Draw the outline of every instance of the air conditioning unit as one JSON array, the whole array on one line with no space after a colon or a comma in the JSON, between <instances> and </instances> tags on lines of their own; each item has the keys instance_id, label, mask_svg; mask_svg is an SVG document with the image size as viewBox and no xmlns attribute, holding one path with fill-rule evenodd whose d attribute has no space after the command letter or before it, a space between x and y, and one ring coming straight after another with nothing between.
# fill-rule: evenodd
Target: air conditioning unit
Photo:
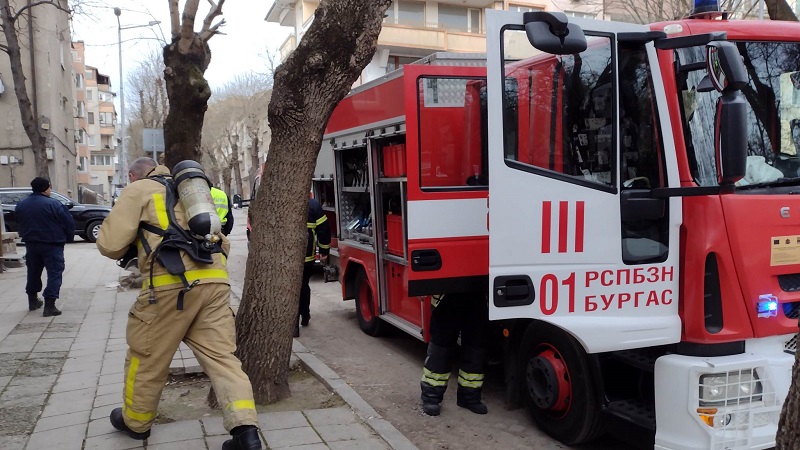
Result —
<instances>
[{"instance_id":1,"label":"air conditioning unit","mask_svg":"<svg viewBox=\"0 0 800 450\"><path fill-rule=\"evenodd\" d=\"M50 148L45 149L47 161L48 160L53 160L54 158L54 149Z\"/></svg>"}]
</instances>

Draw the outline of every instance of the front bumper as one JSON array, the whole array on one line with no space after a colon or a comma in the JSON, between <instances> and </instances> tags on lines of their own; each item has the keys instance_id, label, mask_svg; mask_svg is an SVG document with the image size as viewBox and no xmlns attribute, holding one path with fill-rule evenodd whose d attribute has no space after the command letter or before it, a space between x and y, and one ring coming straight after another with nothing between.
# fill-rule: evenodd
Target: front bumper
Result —
<instances>
[{"instance_id":1,"label":"front bumper","mask_svg":"<svg viewBox=\"0 0 800 450\"><path fill-rule=\"evenodd\" d=\"M782 406L789 389L794 355L784 352L784 346L794 335L747 340L744 354L715 357L698 357L678 355L666 355L658 359L655 366L656 422L655 450L714 450L765 449L775 446L775 436ZM745 373L756 373L761 386L760 395L745 399L740 397L732 398L717 404L710 420L715 426L708 425L703 419L703 413L708 419L709 409L699 411L701 394L700 379L701 375L722 373L738 374Z\"/></svg>"}]
</instances>

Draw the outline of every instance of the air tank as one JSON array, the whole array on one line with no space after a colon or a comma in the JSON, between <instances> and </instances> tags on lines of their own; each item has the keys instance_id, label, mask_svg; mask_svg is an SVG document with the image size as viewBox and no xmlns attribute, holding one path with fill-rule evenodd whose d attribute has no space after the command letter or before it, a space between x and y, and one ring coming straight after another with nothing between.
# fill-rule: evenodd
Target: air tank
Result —
<instances>
[{"instance_id":1,"label":"air tank","mask_svg":"<svg viewBox=\"0 0 800 450\"><path fill-rule=\"evenodd\" d=\"M175 165L171 172L179 201L185 212L189 228L192 233L209 242L216 242L221 232L221 221L216 212L215 205L210 190L210 183L201 166L198 162L191 160L184 160Z\"/></svg>"}]
</instances>

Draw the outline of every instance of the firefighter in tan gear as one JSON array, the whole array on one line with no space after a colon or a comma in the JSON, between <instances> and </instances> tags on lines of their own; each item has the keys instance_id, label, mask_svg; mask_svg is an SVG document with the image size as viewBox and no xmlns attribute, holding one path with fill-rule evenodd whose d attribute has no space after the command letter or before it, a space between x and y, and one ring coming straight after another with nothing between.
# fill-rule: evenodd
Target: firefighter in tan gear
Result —
<instances>
[{"instance_id":1,"label":"firefighter in tan gear","mask_svg":"<svg viewBox=\"0 0 800 450\"><path fill-rule=\"evenodd\" d=\"M424 414L435 416L439 415L444 394L447 388L459 335L461 336L458 379L457 405L477 414L487 414L488 410L486 406L481 400L481 394L484 377L488 323L488 303L484 296L471 293L453 293L444 295L434 295L431 300L432 312L430 323L430 339L424 364L421 384L421 399Z\"/></svg>"},{"instance_id":2,"label":"firefighter in tan gear","mask_svg":"<svg viewBox=\"0 0 800 450\"><path fill-rule=\"evenodd\" d=\"M157 414L159 399L168 377L170 363L181 341L185 342L192 350L204 371L210 377L219 403L222 408L224 425L234 438L223 443L223 450L256 450L262 448L257 426L257 415L250 382L234 354L236 337L234 316L229 304L230 290L225 255L230 247L227 238L222 238L222 253L212 253L213 264L198 263L183 251L179 254L186 271L180 277L169 273L155 258L152 250L157 248L163 237L156 233L170 227L166 186L157 180L170 177L170 171L149 158L139 158L130 167L130 178L132 183L123 190L116 204L104 222L97 240L97 247L104 256L114 259L122 258L132 244L138 248L139 268L143 276L143 289L129 312L126 336L128 347L124 372L123 406L112 411L110 417L112 425L135 439L147 439ZM174 218L183 229L187 227L186 216L180 203L174 202ZM185 288L185 280L192 286Z\"/></svg>"}]
</instances>

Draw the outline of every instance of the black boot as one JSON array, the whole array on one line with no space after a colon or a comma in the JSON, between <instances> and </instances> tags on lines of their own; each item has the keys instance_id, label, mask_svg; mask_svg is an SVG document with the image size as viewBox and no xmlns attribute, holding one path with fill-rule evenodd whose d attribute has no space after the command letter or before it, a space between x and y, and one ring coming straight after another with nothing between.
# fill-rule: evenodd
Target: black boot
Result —
<instances>
[{"instance_id":1,"label":"black boot","mask_svg":"<svg viewBox=\"0 0 800 450\"><path fill-rule=\"evenodd\" d=\"M231 432L233 438L228 440L223 443L222 450L262 450L262 444L258 432L258 428L252 425L235 427Z\"/></svg>"},{"instance_id":2,"label":"black boot","mask_svg":"<svg viewBox=\"0 0 800 450\"><path fill-rule=\"evenodd\" d=\"M470 388L459 386L457 392L457 405L460 407L465 408L476 414L488 414L488 407L481 401L481 388Z\"/></svg>"},{"instance_id":3,"label":"black boot","mask_svg":"<svg viewBox=\"0 0 800 450\"><path fill-rule=\"evenodd\" d=\"M61 315L61 311L55 307L55 303L56 299L48 299L46 298L44 303L43 316L44 317L58 316Z\"/></svg>"},{"instance_id":4,"label":"black boot","mask_svg":"<svg viewBox=\"0 0 800 450\"><path fill-rule=\"evenodd\" d=\"M43 301L39 298L37 294L28 294L29 307L29 311L33 311L42 307L43 305Z\"/></svg>"},{"instance_id":5,"label":"black boot","mask_svg":"<svg viewBox=\"0 0 800 450\"><path fill-rule=\"evenodd\" d=\"M111 423L114 428L120 431L126 432L131 439L142 440L146 440L150 435L150 430L143 432L136 432L130 429L124 422L122 412L122 408L115 408L110 414L109 418Z\"/></svg>"},{"instance_id":6,"label":"black boot","mask_svg":"<svg viewBox=\"0 0 800 450\"><path fill-rule=\"evenodd\" d=\"M308 326L309 324L310 318L310 314L304 314L306 315L301 315L301 319L300 324L303 326Z\"/></svg>"},{"instance_id":7,"label":"black boot","mask_svg":"<svg viewBox=\"0 0 800 450\"><path fill-rule=\"evenodd\" d=\"M440 405L447 388L447 384L450 374L450 367L451 363L450 359L452 352L450 348L445 347L429 342L427 353L423 369L423 376L420 384L421 388L421 394L422 408L424 413L431 416L438 416L440 413Z\"/></svg>"}]
</instances>

